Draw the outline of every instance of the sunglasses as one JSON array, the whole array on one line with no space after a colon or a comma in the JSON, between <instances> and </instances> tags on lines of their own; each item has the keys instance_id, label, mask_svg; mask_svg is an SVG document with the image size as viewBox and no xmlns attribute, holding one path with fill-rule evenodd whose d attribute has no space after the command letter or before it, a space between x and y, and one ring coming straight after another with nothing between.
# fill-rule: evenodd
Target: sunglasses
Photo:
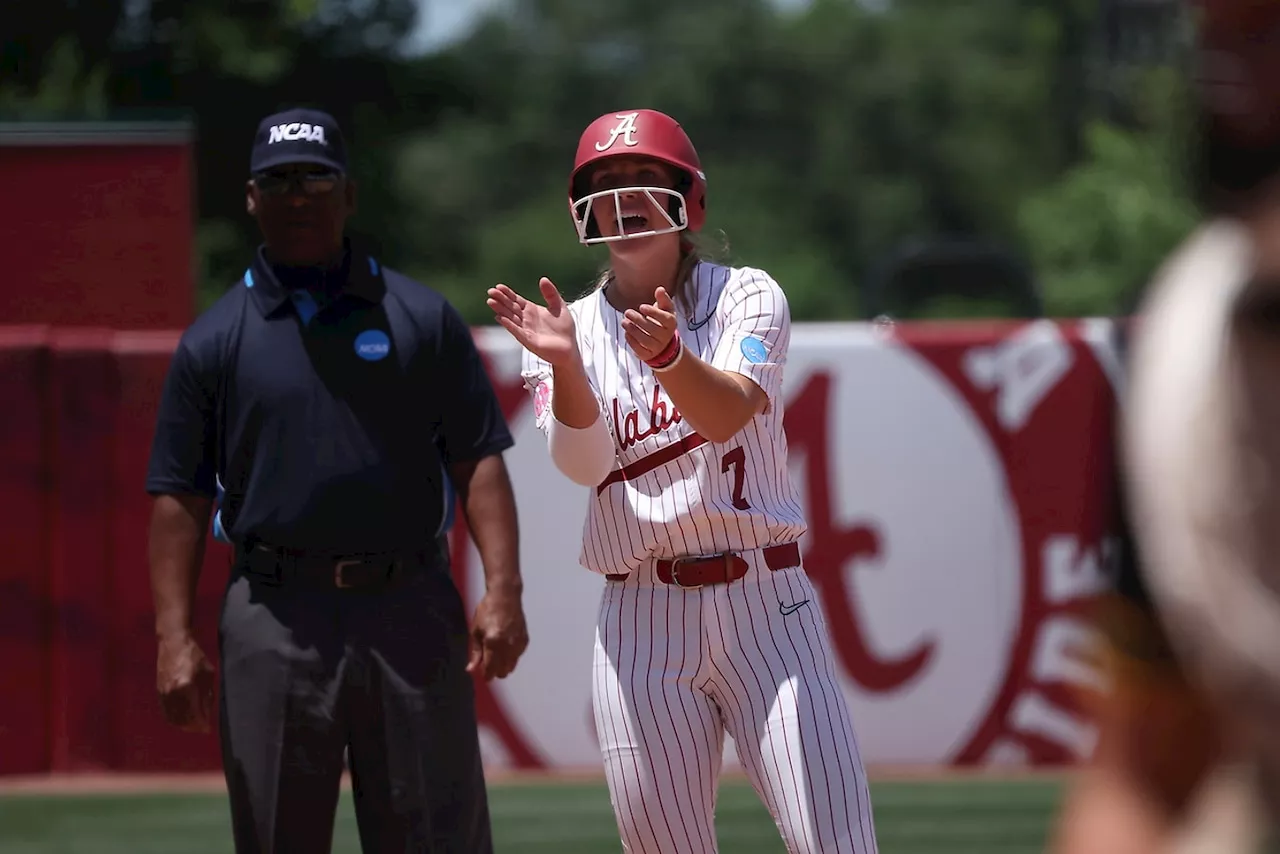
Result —
<instances>
[{"instance_id":1,"label":"sunglasses","mask_svg":"<svg viewBox=\"0 0 1280 854\"><path fill-rule=\"evenodd\" d=\"M313 196L328 194L336 188L341 177L336 171L288 174L284 173L262 173L254 176L253 182L262 194L268 196L279 196L294 191Z\"/></svg>"}]
</instances>

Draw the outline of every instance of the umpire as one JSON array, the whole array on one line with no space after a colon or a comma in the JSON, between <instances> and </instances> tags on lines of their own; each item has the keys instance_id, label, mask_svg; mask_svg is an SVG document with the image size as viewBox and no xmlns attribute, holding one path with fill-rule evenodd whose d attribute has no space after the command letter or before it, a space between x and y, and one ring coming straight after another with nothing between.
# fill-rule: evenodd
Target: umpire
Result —
<instances>
[{"instance_id":1,"label":"umpire","mask_svg":"<svg viewBox=\"0 0 1280 854\"><path fill-rule=\"evenodd\" d=\"M184 731L208 732L212 715L213 670L193 638L191 609L215 495L222 486L221 523L234 555L219 622L221 744L237 853L329 852L345 752L363 852L485 852L493 850L470 672L488 679L508 676L527 645L514 497L502 454L514 444L466 324L442 295L383 266L344 234L357 198L339 125L326 113L294 108L261 121L252 148L245 201L264 238L242 279L183 333L164 382L146 487L155 499L150 531L150 561L158 643L157 686L165 716ZM449 570L445 527L449 490L455 491L483 562L488 586L470 627Z\"/></svg>"}]
</instances>

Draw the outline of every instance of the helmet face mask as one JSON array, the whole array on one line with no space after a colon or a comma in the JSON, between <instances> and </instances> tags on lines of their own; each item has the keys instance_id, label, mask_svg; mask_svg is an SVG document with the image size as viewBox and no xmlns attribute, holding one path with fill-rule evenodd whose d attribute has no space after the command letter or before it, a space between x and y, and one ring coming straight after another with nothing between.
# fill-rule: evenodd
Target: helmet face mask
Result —
<instances>
[{"instance_id":1,"label":"helmet face mask","mask_svg":"<svg viewBox=\"0 0 1280 854\"><path fill-rule=\"evenodd\" d=\"M657 236L685 230L688 226L688 212L684 195L677 190L655 186L630 186L617 188L609 188L590 193L575 200L572 205L575 225L580 243L590 245ZM624 221L632 215L623 215L623 195L642 194L650 204L650 209L656 211L662 220L658 222L647 221L641 230L630 231ZM611 197L616 231L610 235L605 235L596 223L593 210L595 200ZM666 196L665 204L656 196ZM674 218L670 210L674 203L675 209ZM646 220L652 220L653 216L646 216Z\"/></svg>"}]
</instances>

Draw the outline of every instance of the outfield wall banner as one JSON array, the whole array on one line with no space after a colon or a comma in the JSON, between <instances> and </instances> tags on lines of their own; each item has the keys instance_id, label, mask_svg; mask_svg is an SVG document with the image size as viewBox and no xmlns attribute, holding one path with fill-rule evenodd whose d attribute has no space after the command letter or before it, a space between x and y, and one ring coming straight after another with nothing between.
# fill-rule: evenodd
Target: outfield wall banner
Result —
<instances>
[{"instance_id":1,"label":"outfield wall banner","mask_svg":"<svg viewBox=\"0 0 1280 854\"><path fill-rule=\"evenodd\" d=\"M1086 609L1106 587L1115 390L1120 379L1110 320L987 323L795 325L784 387L792 473L810 522L801 547L830 635L866 763L874 765L1061 765L1088 756L1097 734L1083 698L1103 689ZM148 499L142 489L157 397L178 334L31 327L0 336L0 408L19 416L5 433L0 488L7 509L2 522L18 559L0 572L4 701L0 706L0 775L45 770L195 771L219 768L217 738L181 734L164 724L154 694L154 642L146 561ZM519 377L519 350L505 330L490 328L475 333L518 443L506 456L517 494L531 644L517 671L507 680L476 684L486 762L493 769L600 769L589 704L593 634L603 579L577 565L587 492L558 474L532 421L532 402ZM227 573L227 548L210 541L196 607L198 639L216 662L215 629ZM483 590L482 567L460 521L453 531L454 574L473 608ZM726 766L738 763L730 741Z\"/></svg>"},{"instance_id":2,"label":"outfield wall banner","mask_svg":"<svg viewBox=\"0 0 1280 854\"><path fill-rule=\"evenodd\" d=\"M811 523L802 545L805 563L818 591L866 762L873 764L1049 765L1073 762L1090 753L1097 732L1082 710L1081 696L1103 688L1095 663L1096 637L1081 613L1105 586L1114 386L1119 379L1112 322L1090 321L925 326L847 325L796 327L783 385L793 478ZM533 423L531 402L519 379L519 349L505 332L491 329L479 336L518 442L508 461L518 496L531 646L515 675L480 688L486 756L497 767L599 766L590 707L590 666L602 579L577 565L588 492L558 474ZM455 527L455 570L472 604L483 589L482 571L475 550Z\"/></svg>"}]
</instances>

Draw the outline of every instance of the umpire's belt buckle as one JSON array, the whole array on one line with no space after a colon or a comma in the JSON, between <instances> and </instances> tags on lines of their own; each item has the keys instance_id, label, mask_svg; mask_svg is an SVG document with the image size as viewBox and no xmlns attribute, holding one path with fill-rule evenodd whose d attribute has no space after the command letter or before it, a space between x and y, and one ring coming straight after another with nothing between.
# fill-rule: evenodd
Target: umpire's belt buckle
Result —
<instances>
[{"instance_id":1,"label":"umpire's belt buckle","mask_svg":"<svg viewBox=\"0 0 1280 854\"><path fill-rule=\"evenodd\" d=\"M352 586L347 580L344 571L347 567L361 565L364 561L360 559L344 559L336 562L334 573L334 582L336 587L341 588L347 588Z\"/></svg>"},{"instance_id":2,"label":"umpire's belt buckle","mask_svg":"<svg viewBox=\"0 0 1280 854\"><path fill-rule=\"evenodd\" d=\"M334 565L334 583L337 588L343 589L389 582L401 573L403 562L400 557L384 561L376 558L350 558L337 561ZM352 568L365 568L370 571L360 573L353 579L347 575L346 570ZM380 574L373 572L374 569L380 570Z\"/></svg>"}]
</instances>

